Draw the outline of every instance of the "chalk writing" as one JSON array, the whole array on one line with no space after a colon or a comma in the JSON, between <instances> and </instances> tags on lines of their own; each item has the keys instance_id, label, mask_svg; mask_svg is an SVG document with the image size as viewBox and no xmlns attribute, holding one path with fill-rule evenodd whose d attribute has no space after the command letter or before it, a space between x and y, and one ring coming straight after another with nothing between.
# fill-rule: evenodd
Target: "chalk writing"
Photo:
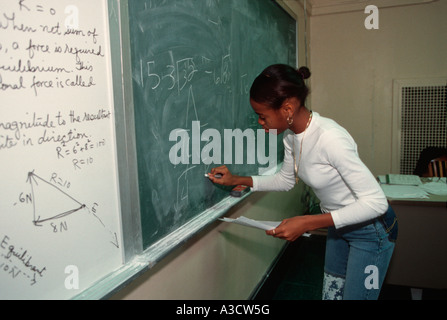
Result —
<instances>
[{"instance_id":1,"label":"chalk writing","mask_svg":"<svg viewBox=\"0 0 447 320\"><path fill-rule=\"evenodd\" d=\"M45 276L47 272L47 267L39 265L33 261L33 255L28 250L14 244L8 235L4 235L0 240L1 257L0 264L0 272L4 272L14 279L20 277L25 278L26 281L29 281L29 285L34 285L37 281Z\"/></svg>"},{"instance_id":2,"label":"chalk writing","mask_svg":"<svg viewBox=\"0 0 447 320\"><path fill-rule=\"evenodd\" d=\"M54 145L54 156L58 159L68 159L73 164L72 168L76 170L81 169L83 165L92 164L94 160L92 156L82 159L78 158L80 154L86 154L96 149L99 149L108 145L106 137L95 137L88 128L84 132L76 128L75 124L87 123L91 123L111 120L112 113L107 108L100 108L95 112L77 112L74 110L64 112L58 111L54 113L26 113L22 120L0 121L0 153L15 148L27 148L49 144Z\"/></svg>"},{"instance_id":3,"label":"chalk writing","mask_svg":"<svg viewBox=\"0 0 447 320\"><path fill-rule=\"evenodd\" d=\"M19 197L27 204L33 204L33 224L36 226L41 226L48 221L53 233L59 233L68 230L68 224L65 220L61 222L56 222L55 220L68 217L85 209L107 232L111 238L110 242L117 248L119 248L119 244L115 233L108 229L97 213L97 209L99 204L95 202L91 207L78 200L67 192L71 185L69 181L64 179L57 173L53 172L49 180L39 177L34 171L28 172L27 179L31 191L29 196L23 196L23 192ZM46 208L36 206L36 197L42 196L42 191L54 201L51 207L51 211ZM58 210L59 206L64 209ZM67 207L71 209L66 210Z\"/></svg>"},{"instance_id":4,"label":"chalk writing","mask_svg":"<svg viewBox=\"0 0 447 320\"><path fill-rule=\"evenodd\" d=\"M28 1L18 0L16 7L1 9L0 14L0 33L11 32L20 32L29 36L1 40L0 47L0 93L28 90L32 90L35 96L39 96L42 90L66 89L74 87L83 89L87 89L95 86L97 82L93 73L94 69L95 59L103 59L105 55L104 48L98 41L101 36L96 27L88 28L67 28L68 23L63 26L60 21L50 21L44 24L30 20L25 13L36 12L49 17L54 16L58 10L54 8L47 8L43 5L37 4L33 5ZM72 58L70 60L64 59L63 64L57 62L60 56ZM74 6L68 6L65 11L72 12ZM49 74L57 75L49 78Z\"/></svg>"},{"instance_id":5,"label":"chalk writing","mask_svg":"<svg viewBox=\"0 0 447 320\"><path fill-rule=\"evenodd\" d=\"M92 279L121 264L119 206L117 199L116 159L114 125L113 84L107 0L91 2L63 0L3 0L0 9L0 133L0 195L0 289L0 298L44 298L72 296L63 287L63 280L59 279L65 265L73 263L85 266ZM84 288L89 285L88 280L79 284ZM102 257L98 259L97 252L102 252Z\"/></svg>"},{"instance_id":6,"label":"chalk writing","mask_svg":"<svg viewBox=\"0 0 447 320\"><path fill-rule=\"evenodd\" d=\"M94 67L98 59L102 60L105 55L103 46L97 42L101 36L96 27L82 29L64 28L60 22L50 20L44 24L30 20L25 13L33 12L51 17L57 13L57 9L33 2L20 0L16 2L16 6L0 11L0 34L7 32L19 32L28 35L23 37L6 38L0 42L0 95L29 90L37 97L45 91L74 89L87 90L97 85ZM86 112L80 117L74 115L72 110L64 119L60 110L55 114L48 114L28 113L21 119L5 121L3 117L0 123L0 152L18 147L32 147L49 143L58 144L55 148L55 154L59 160L79 151L86 151L92 149L92 145L98 145L99 140L104 146L105 140L102 136L95 142L90 133L85 131L81 132L72 127L58 130L59 127L64 126L70 123L111 119L111 113L105 108L99 108L99 112ZM78 169L80 164L91 163L91 156L86 160L71 159L74 163L73 168ZM38 133L34 130L27 133L28 130L42 128ZM66 12L73 12L73 8L69 7ZM62 61L58 56L65 56Z\"/></svg>"},{"instance_id":7,"label":"chalk writing","mask_svg":"<svg viewBox=\"0 0 447 320\"><path fill-rule=\"evenodd\" d=\"M140 60L140 75L139 79L135 79L142 87L145 83L149 83L152 90L160 89L164 88L168 90L177 89L179 93L189 84L191 83L196 76L201 77L205 77L210 76L209 80L215 85L226 85L230 83L231 79L231 53L226 54L220 59L214 60L205 56L185 57L174 61L174 54L172 50L168 52L170 62L168 65L155 60L147 61ZM159 55L160 60L165 60Z\"/></svg>"},{"instance_id":8,"label":"chalk writing","mask_svg":"<svg viewBox=\"0 0 447 320\"><path fill-rule=\"evenodd\" d=\"M19 0L10 0L16 5L4 6L0 11L0 35L18 33L19 36L9 37L1 37L0 44L0 97L6 94L20 94L29 90L36 98L48 91L73 90L88 90L98 85L98 80L94 67L103 61L105 54L103 43L98 40L103 36L96 26L81 27L76 23L78 12L77 7L70 5L64 8L46 5L43 1ZM54 113L28 112L17 119L0 118L0 152L21 147L31 148L41 145L54 144L55 155L57 159L63 159L81 152L85 153L96 147L107 145L104 137L95 138L85 125L82 130L75 127L76 124L112 119L108 106L98 107L96 111L74 112L75 108L61 105ZM70 157L74 169L79 169L81 165L93 163L91 155L81 159ZM54 20L58 12L64 13L67 21ZM33 19L34 15L40 15L44 19ZM7 108L3 104L0 108Z\"/></svg>"}]
</instances>

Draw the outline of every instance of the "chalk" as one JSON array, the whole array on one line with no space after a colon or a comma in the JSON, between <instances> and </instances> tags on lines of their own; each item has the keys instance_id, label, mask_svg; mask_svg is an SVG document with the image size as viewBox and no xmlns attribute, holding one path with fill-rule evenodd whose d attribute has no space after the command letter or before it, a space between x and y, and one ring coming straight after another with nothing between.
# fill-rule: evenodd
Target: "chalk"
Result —
<instances>
[{"instance_id":1,"label":"chalk","mask_svg":"<svg viewBox=\"0 0 447 320\"><path fill-rule=\"evenodd\" d=\"M214 177L219 179L222 178L222 175L218 173L219 174L215 174ZM209 178L210 176L207 174L205 174L205 177Z\"/></svg>"}]
</instances>

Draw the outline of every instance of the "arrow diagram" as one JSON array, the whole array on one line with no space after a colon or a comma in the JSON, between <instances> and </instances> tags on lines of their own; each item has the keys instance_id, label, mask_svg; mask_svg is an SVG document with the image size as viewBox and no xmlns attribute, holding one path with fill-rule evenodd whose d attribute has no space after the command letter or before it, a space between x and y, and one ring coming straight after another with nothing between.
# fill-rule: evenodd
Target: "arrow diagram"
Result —
<instances>
[{"instance_id":1,"label":"arrow diagram","mask_svg":"<svg viewBox=\"0 0 447 320\"><path fill-rule=\"evenodd\" d=\"M119 248L119 243L117 235L106 227L100 218L95 214L97 202L91 210L84 204L73 197L57 186L35 174L34 170L28 173L27 180L26 182L30 184L32 197L33 211L33 224L36 226L41 226L45 222L69 216L81 210L86 209L101 225L111 236L110 242L116 247Z\"/></svg>"},{"instance_id":2,"label":"arrow diagram","mask_svg":"<svg viewBox=\"0 0 447 320\"><path fill-rule=\"evenodd\" d=\"M36 226L40 226L44 222L65 217L78 211L85 208L86 206L56 186L38 176L33 171L28 173L27 183L28 181L30 183L33 202L33 222ZM37 198L36 195L40 195Z\"/></svg>"}]
</instances>

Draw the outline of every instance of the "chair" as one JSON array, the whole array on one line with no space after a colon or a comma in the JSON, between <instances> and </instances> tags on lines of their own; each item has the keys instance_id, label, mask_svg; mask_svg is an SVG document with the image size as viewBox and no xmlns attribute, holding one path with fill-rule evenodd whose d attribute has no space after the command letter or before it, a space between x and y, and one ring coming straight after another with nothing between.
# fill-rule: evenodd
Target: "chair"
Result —
<instances>
[{"instance_id":1,"label":"chair","mask_svg":"<svg viewBox=\"0 0 447 320\"><path fill-rule=\"evenodd\" d=\"M428 169L428 175L432 177L446 177L447 175L447 156L443 156L437 158L430 161Z\"/></svg>"},{"instance_id":2,"label":"chair","mask_svg":"<svg viewBox=\"0 0 447 320\"><path fill-rule=\"evenodd\" d=\"M445 160L445 157L447 157L447 148L437 147L427 147L421 151L420 155L415 168L413 174L422 177L427 177L434 176L433 167L430 161L436 160L440 158ZM446 174L445 165L443 169L444 175ZM429 167L431 167L432 172L429 174ZM439 172L439 168L437 168L437 172Z\"/></svg>"}]
</instances>

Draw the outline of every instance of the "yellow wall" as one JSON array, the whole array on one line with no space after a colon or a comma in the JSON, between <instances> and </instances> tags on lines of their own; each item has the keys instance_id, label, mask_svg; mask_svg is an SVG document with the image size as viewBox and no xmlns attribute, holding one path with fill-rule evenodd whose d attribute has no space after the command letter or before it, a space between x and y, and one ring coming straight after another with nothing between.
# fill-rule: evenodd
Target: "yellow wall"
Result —
<instances>
[{"instance_id":1,"label":"yellow wall","mask_svg":"<svg viewBox=\"0 0 447 320\"><path fill-rule=\"evenodd\" d=\"M311 81L311 95L310 100L312 109L326 116L334 119L346 128L353 136L359 147L360 156L375 175L384 174L391 172L391 148L393 93L393 79L447 77L447 1L441 0L433 3L379 9L379 30L368 30L363 26L367 15L363 11L317 16L312 16L310 20L310 62L312 74Z\"/></svg>"},{"instance_id":2,"label":"yellow wall","mask_svg":"<svg viewBox=\"0 0 447 320\"><path fill-rule=\"evenodd\" d=\"M112 299L198 299L202 300L211 299L248 299L260 282L283 247L286 242L265 235L264 231L260 230L222 222L215 222L184 245L173 252L153 268L115 295ZM303 194L301 184L291 191L278 193L267 193L261 192L252 194L224 216L236 218L242 215L255 219L276 221L302 213L303 209L301 205Z\"/></svg>"}]
</instances>

